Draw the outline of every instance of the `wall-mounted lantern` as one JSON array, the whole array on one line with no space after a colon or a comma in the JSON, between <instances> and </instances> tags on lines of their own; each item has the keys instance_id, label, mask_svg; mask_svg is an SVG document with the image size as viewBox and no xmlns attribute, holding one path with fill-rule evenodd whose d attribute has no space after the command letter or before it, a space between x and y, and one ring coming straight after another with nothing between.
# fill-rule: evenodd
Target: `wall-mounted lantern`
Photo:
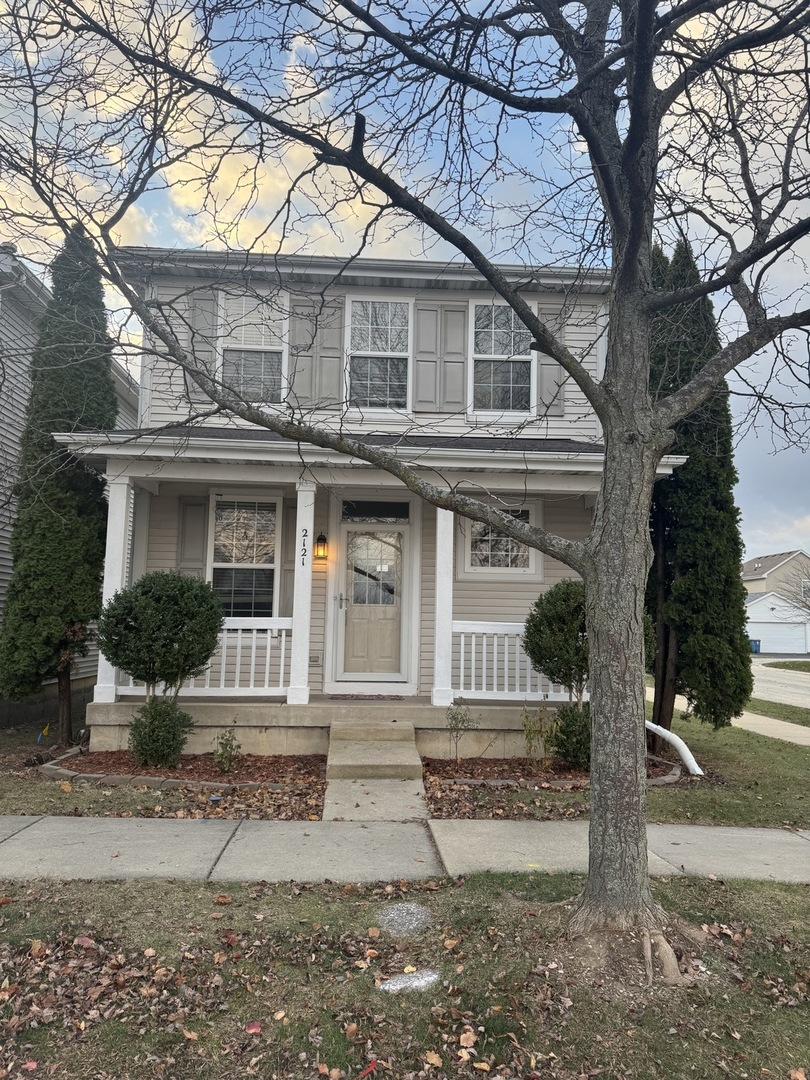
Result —
<instances>
[{"instance_id":1,"label":"wall-mounted lantern","mask_svg":"<svg viewBox=\"0 0 810 1080\"><path fill-rule=\"evenodd\" d=\"M327 537L321 532L316 539L314 545L313 553L315 559L320 561L328 559L328 544Z\"/></svg>"}]
</instances>

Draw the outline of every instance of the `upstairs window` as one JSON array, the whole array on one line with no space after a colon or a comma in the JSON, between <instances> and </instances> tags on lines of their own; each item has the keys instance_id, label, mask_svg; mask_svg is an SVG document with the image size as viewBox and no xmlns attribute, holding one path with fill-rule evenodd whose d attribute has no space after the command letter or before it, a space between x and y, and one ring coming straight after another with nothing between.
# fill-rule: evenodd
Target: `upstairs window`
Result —
<instances>
[{"instance_id":1,"label":"upstairs window","mask_svg":"<svg viewBox=\"0 0 810 1080\"><path fill-rule=\"evenodd\" d=\"M225 295L223 303L224 333L222 359L222 382L252 405L281 403L283 395L283 349L284 315L280 307L278 296Z\"/></svg>"},{"instance_id":2,"label":"upstairs window","mask_svg":"<svg viewBox=\"0 0 810 1080\"><path fill-rule=\"evenodd\" d=\"M212 567L212 584L224 607L226 617L272 617L274 613L275 585L275 561L278 511L276 503L245 499L234 500L217 499L214 510L214 541Z\"/></svg>"},{"instance_id":3,"label":"upstairs window","mask_svg":"<svg viewBox=\"0 0 810 1080\"><path fill-rule=\"evenodd\" d=\"M474 309L473 406L475 411L494 412L530 412L532 397L532 379L531 336L511 308L501 305L487 305L475 304Z\"/></svg>"},{"instance_id":4,"label":"upstairs window","mask_svg":"<svg viewBox=\"0 0 810 1080\"><path fill-rule=\"evenodd\" d=\"M409 352L409 304L401 302L375 301L353 301L351 307L351 325L349 373L349 401L353 407L366 408L404 409L407 404L408 358Z\"/></svg>"}]
</instances>

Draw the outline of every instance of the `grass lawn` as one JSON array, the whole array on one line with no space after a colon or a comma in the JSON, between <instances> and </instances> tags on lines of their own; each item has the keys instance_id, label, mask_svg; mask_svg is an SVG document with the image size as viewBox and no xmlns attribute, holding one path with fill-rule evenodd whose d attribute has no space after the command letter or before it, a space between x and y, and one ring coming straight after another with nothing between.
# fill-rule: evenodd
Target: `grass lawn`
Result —
<instances>
[{"instance_id":1,"label":"grass lawn","mask_svg":"<svg viewBox=\"0 0 810 1080\"><path fill-rule=\"evenodd\" d=\"M810 709L761 699L751 698L745 707L747 711L787 722L810 727Z\"/></svg>"},{"instance_id":2,"label":"grass lawn","mask_svg":"<svg viewBox=\"0 0 810 1080\"><path fill-rule=\"evenodd\" d=\"M51 1076L89 1080L264 1078L390 1078L502 1076L554 1080L650 1080L786 1077L810 1062L807 985L810 962L810 899L804 887L759 883L664 880L654 887L667 909L709 928L708 943L697 950L692 988L645 987L640 942L625 940L627 960L616 970L594 964L590 953L561 934L561 908L543 906L573 896L583 882L566 875L480 875L461 883L431 882L421 886L232 886L130 882L89 889L81 883L1 885L0 1077ZM431 925L420 933L389 933L379 924L399 901L418 902L430 911ZM423 992L391 995L378 988L390 975L411 969L435 968L440 982Z\"/></svg>"},{"instance_id":3,"label":"grass lawn","mask_svg":"<svg viewBox=\"0 0 810 1080\"><path fill-rule=\"evenodd\" d=\"M806 673L810 673L810 661L800 660L791 660L787 661L769 662L762 665L769 668L774 668L794 671Z\"/></svg>"}]
</instances>

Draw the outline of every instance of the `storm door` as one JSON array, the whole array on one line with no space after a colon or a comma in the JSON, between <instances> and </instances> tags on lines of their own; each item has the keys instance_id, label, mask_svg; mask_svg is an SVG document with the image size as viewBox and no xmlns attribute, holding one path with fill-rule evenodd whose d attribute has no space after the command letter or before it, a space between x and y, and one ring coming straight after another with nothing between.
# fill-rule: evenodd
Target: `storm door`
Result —
<instances>
[{"instance_id":1,"label":"storm door","mask_svg":"<svg viewBox=\"0 0 810 1080\"><path fill-rule=\"evenodd\" d=\"M342 561L338 602L338 632L341 643L338 679L367 681L402 681L406 679L405 644L409 637L406 623L408 612L406 581L409 503L375 500L347 500L342 503L341 544Z\"/></svg>"}]
</instances>

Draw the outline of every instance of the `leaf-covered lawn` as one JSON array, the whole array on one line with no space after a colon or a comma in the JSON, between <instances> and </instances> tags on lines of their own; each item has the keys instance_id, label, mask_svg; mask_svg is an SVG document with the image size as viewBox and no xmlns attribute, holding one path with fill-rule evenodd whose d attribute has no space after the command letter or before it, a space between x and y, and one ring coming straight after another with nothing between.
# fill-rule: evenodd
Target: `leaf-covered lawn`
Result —
<instances>
[{"instance_id":1,"label":"leaf-covered lawn","mask_svg":"<svg viewBox=\"0 0 810 1080\"><path fill-rule=\"evenodd\" d=\"M708 931L708 942L691 959L696 982L688 991L645 985L640 941L629 939L621 968L593 965L586 951L560 933L563 908L546 906L575 894L583 882L566 875L481 875L464 882L395 883L375 886L222 886L129 882L90 891L83 884L0 885L0 1078L50 1076L84 1080L259 1077L266 1078L424 1078L496 1076L542 1080L651 1080L786 1077L810 1061L810 1028L806 1023L810 942L808 890L799 886L670 880L655 885L662 902ZM387 933L382 919L402 900L428 908L431 923L423 933ZM392 974L436 968L440 982L425 992L391 995L379 989Z\"/></svg>"}]
</instances>

